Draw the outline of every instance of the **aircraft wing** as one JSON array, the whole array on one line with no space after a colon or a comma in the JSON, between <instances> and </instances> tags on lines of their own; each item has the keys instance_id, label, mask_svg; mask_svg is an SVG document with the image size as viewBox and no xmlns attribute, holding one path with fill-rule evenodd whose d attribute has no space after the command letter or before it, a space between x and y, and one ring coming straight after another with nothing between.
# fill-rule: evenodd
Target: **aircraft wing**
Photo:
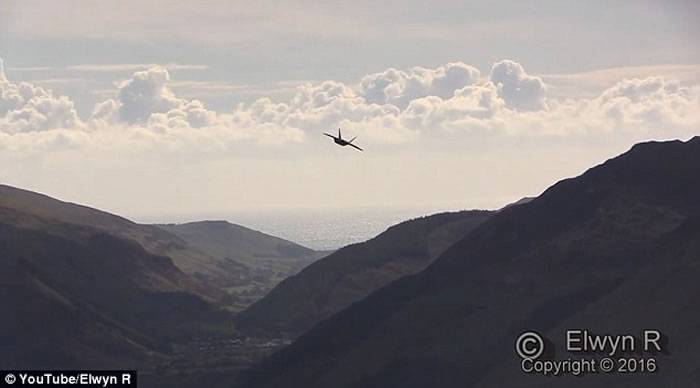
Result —
<instances>
[{"instance_id":1,"label":"aircraft wing","mask_svg":"<svg viewBox=\"0 0 700 388\"><path fill-rule=\"evenodd\" d=\"M349 143L347 144L361 151L363 151L363 149L351 143Z\"/></svg>"},{"instance_id":2,"label":"aircraft wing","mask_svg":"<svg viewBox=\"0 0 700 388\"><path fill-rule=\"evenodd\" d=\"M332 135L327 133L322 133L327 136L335 139L336 137Z\"/></svg>"}]
</instances>

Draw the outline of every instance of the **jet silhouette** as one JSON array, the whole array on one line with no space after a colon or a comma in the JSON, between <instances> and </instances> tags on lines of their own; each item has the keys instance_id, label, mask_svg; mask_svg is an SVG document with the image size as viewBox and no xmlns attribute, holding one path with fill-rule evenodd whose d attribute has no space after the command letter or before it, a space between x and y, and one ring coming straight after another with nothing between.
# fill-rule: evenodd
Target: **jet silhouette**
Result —
<instances>
[{"instance_id":1,"label":"jet silhouette","mask_svg":"<svg viewBox=\"0 0 700 388\"><path fill-rule=\"evenodd\" d=\"M334 142L340 146L348 146L348 145L360 151L363 151L363 149L351 143L358 137L353 137L352 139L348 140L346 140L342 139L342 136L340 128L338 128L338 135L337 137L331 134L325 133L323 134L334 139Z\"/></svg>"}]
</instances>

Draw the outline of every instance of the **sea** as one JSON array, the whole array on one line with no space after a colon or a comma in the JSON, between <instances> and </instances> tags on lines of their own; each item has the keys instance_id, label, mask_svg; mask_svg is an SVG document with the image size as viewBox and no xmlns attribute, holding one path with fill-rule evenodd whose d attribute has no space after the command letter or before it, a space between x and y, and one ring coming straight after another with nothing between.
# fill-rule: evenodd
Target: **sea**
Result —
<instances>
[{"instance_id":1,"label":"sea","mask_svg":"<svg viewBox=\"0 0 700 388\"><path fill-rule=\"evenodd\" d=\"M203 220L224 220L291 241L315 250L335 250L344 246L368 240L385 231L388 227L407 220L444 211L455 211L459 209L426 208L358 208L336 209L281 209L257 211L244 211L222 214L210 214L169 219L157 219L139 220L151 223L176 222L174 223Z\"/></svg>"},{"instance_id":2,"label":"sea","mask_svg":"<svg viewBox=\"0 0 700 388\"><path fill-rule=\"evenodd\" d=\"M406 209L377 209L361 208L359 209L330 209L318 210L290 209L273 212L239 213L227 217L229 221L269 234L289 240L315 250L334 250L344 246L368 240L385 231L388 227L406 220L429 214L430 213Z\"/></svg>"}]
</instances>

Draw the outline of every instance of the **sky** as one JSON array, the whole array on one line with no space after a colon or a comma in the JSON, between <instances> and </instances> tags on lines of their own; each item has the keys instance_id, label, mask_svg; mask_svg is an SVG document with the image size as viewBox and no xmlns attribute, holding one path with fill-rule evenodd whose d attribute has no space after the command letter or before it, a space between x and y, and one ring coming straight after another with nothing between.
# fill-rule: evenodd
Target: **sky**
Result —
<instances>
[{"instance_id":1,"label":"sky","mask_svg":"<svg viewBox=\"0 0 700 388\"><path fill-rule=\"evenodd\" d=\"M700 3L693 1L363 1L219 1L178 2L149 0L110 2L87 0L7 0L0 2L0 182L92 206L136 219L164 220L247 211L283 209L402 208L441 210L497 208L522 197L537 195L561 178L571 177L626 150L638 141L689 138L700 133ZM366 151L336 147L321 133L339 128Z\"/></svg>"}]
</instances>

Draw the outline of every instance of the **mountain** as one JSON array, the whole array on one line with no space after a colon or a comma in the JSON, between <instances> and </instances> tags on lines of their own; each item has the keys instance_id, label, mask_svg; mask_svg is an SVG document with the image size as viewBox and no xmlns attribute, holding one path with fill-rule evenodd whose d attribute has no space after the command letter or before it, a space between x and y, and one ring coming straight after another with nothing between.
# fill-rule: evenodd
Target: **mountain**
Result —
<instances>
[{"instance_id":1,"label":"mountain","mask_svg":"<svg viewBox=\"0 0 700 388\"><path fill-rule=\"evenodd\" d=\"M327 252L317 252L285 240L222 221L212 221L196 222L178 225L151 225L139 224L119 216L84 206L58 200L45 195L0 184L0 203L2 207L30 214L45 219L93 228L117 237L134 241L139 244L151 254L169 257L179 269L197 279L202 286L210 289L206 299L221 304L234 311L240 310L261 297L284 278L297 272Z\"/></svg>"},{"instance_id":2,"label":"mountain","mask_svg":"<svg viewBox=\"0 0 700 388\"><path fill-rule=\"evenodd\" d=\"M292 242L225 221L201 221L181 224L174 224L158 225L163 229L175 234L195 247L217 258L225 258L235 252L237 260L242 262L262 259L287 259L292 260L300 258L313 256L315 251Z\"/></svg>"},{"instance_id":3,"label":"mountain","mask_svg":"<svg viewBox=\"0 0 700 388\"><path fill-rule=\"evenodd\" d=\"M32 215L43 219L59 221L64 223L94 228L114 236L135 241L144 247L149 253L170 257L178 268L187 273L221 274L222 270L216 261L202 252L192 248L183 240L155 226L138 224L119 216L84 206L55 199L45 195L0 184L0 205L5 208Z\"/></svg>"},{"instance_id":4,"label":"mountain","mask_svg":"<svg viewBox=\"0 0 700 388\"><path fill-rule=\"evenodd\" d=\"M292 242L225 221L203 221L180 224L157 225L162 229L180 238L190 246L208 255L216 260L220 267L229 269L218 274L203 275L203 279L225 289L235 296L228 304L234 310L241 309L260 298L279 282L300 270L327 253L313 250ZM239 276L229 276L234 272Z\"/></svg>"},{"instance_id":5,"label":"mountain","mask_svg":"<svg viewBox=\"0 0 700 388\"><path fill-rule=\"evenodd\" d=\"M223 332L227 330L229 317L212 306L209 301L217 298L217 290L209 288L179 270L168 257L154 255L132 240L118 237L86 224L105 221L109 226L124 223L123 219L113 218L85 209L76 214L45 211L46 198L4 187L0 191L0 300L5 312L0 320L0 365L6 368L36 369L41 368L150 368L172 351L172 344L186 342L201 328L218 328ZM79 224L63 222L68 219L85 221Z\"/></svg>"},{"instance_id":6,"label":"mountain","mask_svg":"<svg viewBox=\"0 0 700 388\"><path fill-rule=\"evenodd\" d=\"M612 386L621 387L696 386L700 375L696 352L700 347L700 262L700 136L687 141L653 142L638 144L626 153L591 169L579 177L560 181L531 202L505 208L449 248L423 272L397 280L314 327L288 346L250 370L243 387L487 387ZM658 329L665 335L667 347L660 354L631 354L635 357L656 357L659 368L655 373L621 373L550 377L522 373L514 342L520 333L534 329L543 335L554 359L592 357L601 355L569 353L563 348L566 329L585 329L595 333L639 335L644 329Z\"/></svg>"},{"instance_id":7,"label":"mountain","mask_svg":"<svg viewBox=\"0 0 700 388\"><path fill-rule=\"evenodd\" d=\"M491 216L491 211L464 211L451 213L444 213L416 219L397 224L369 241L348 246L310 265L299 273L284 280L267 295L237 316L238 326L243 329L272 332L295 336L309 329L315 324L370 294L377 289L399 278L422 270L448 247Z\"/></svg>"}]
</instances>

